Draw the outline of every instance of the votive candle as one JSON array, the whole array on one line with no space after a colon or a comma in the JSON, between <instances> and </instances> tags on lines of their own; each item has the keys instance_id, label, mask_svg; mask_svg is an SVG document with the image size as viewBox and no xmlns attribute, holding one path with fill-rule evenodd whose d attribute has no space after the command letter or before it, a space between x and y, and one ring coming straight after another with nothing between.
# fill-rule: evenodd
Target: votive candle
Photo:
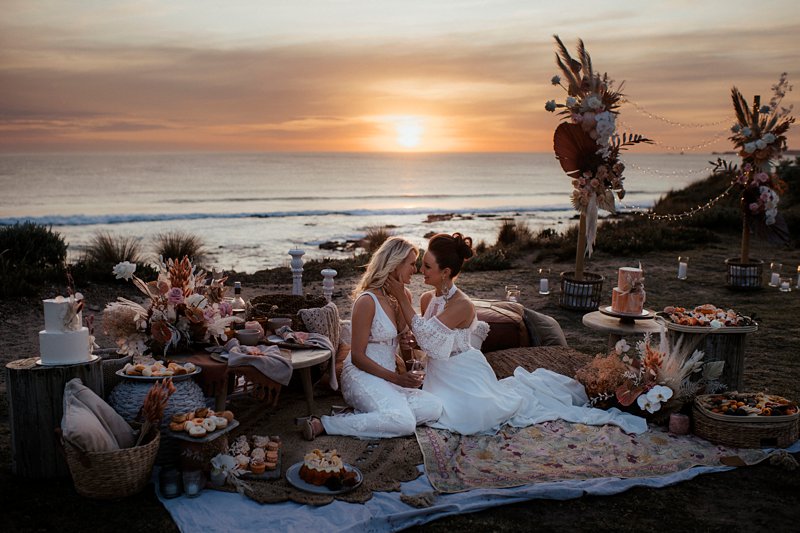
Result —
<instances>
[{"instance_id":1,"label":"votive candle","mask_svg":"<svg viewBox=\"0 0 800 533\"><path fill-rule=\"evenodd\" d=\"M800 266L798 266L797 269L797 273L796 288L800 289Z\"/></svg>"},{"instance_id":2,"label":"votive candle","mask_svg":"<svg viewBox=\"0 0 800 533\"><path fill-rule=\"evenodd\" d=\"M771 265L771 276L769 285L773 287L778 287L781 282L780 275L782 267L782 263L772 262Z\"/></svg>"},{"instance_id":3,"label":"votive candle","mask_svg":"<svg viewBox=\"0 0 800 533\"><path fill-rule=\"evenodd\" d=\"M549 282L547 278L543 278L541 279L540 280L540 285L539 290L540 294L547 294L549 291Z\"/></svg>"},{"instance_id":4,"label":"votive candle","mask_svg":"<svg viewBox=\"0 0 800 533\"><path fill-rule=\"evenodd\" d=\"M791 279L787 277L781 279L779 289L782 292L790 292L791 290Z\"/></svg>"},{"instance_id":5,"label":"votive candle","mask_svg":"<svg viewBox=\"0 0 800 533\"><path fill-rule=\"evenodd\" d=\"M669 431L676 435L685 435L689 433L690 425L690 420L688 416L684 414L678 413L671 413L669 420Z\"/></svg>"},{"instance_id":6,"label":"votive candle","mask_svg":"<svg viewBox=\"0 0 800 533\"><path fill-rule=\"evenodd\" d=\"M677 278L684 281L687 277L688 267L688 257L682 256L678 258L679 263L678 264L678 269Z\"/></svg>"}]
</instances>

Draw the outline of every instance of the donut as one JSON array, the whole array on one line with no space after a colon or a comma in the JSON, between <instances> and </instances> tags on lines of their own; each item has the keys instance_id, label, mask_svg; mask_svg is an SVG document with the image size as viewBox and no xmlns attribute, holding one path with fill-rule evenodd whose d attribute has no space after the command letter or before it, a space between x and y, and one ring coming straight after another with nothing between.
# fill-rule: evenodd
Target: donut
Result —
<instances>
[{"instance_id":1,"label":"donut","mask_svg":"<svg viewBox=\"0 0 800 533\"><path fill-rule=\"evenodd\" d=\"M149 377L153 375L153 372L150 367L146 367L141 371L141 375L147 377Z\"/></svg>"},{"instance_id":2,"label":"donut","mask_svg":"<svg viewBox=\"0 0 800 533\"><path fill-rule=\"evenodd\" d=\"M187 421L188 419L187 413L177 413L172 415L171 420L173 422L178 423L182 423Z\"/></svg>"},{"instance_id":3,"label":"donut","mask_svg":"<svg viewBox=\"0 0 800 533\"><path fill-rule=\"evenodd\" d=\"M178 366L175 368L170 369L174 372L174 375L181 375L186 374L188 373L185 368Z\"/></svg>"},{"instance_id":4,"label":"donut","mask_svg":"<svg viewBox=\"0 0 800 533\"><path fill-rule=\"evenodd\" d=\"M201 426L192 426L188 431L190 436L197 438L205 437L207 433L206 429Z\"/></svg>"},{"instance_id":5,"label":"donut","mask_svg":"<svg viewBox=\"0 0 800 533\"><path fill-rule=\"evenodd\" d=\"M197 417L193 419L192 420L192 421L195 425L202 426L204 422L205 418L201 417Z\"/></svg>"},{"instance_id":6,"label":"donut","mask_svg":"<svg viewBox=\"0 0 800 533\"><path fill-rule=\"evenodd\" d=\"M190 362L186 362L183 366L187 373L193 373L196 369L196 365Z\"/></svg>"},{"instance_id":7,"label":"donut","mask_svg":"<svg viewBox=\"0 0 800 533\"><path fill-rule=\"evenodd\" d=\"M204 418L203 421L202 426L207 432L211 432L215 431L217 427L216 424L213 419L209 418Z\"/></svg>"},{"instance_id":8,"label":"donut","mask_svg":"<svg viewBox=\"0 0 800 533\"><path fill-rule=\"evenodd\" d=\"M146 366L142 364L136 364L134 367L135 370L140 373L146 368Z\"/></svg>"},{"instance_id":9,"label":"donut","mask_svg":"<svg viewBox=\"0 0 800 533\"><path fill-rule=\"evenodd\" d=\"M179 432L183 431L186 423L185 421L183 422L171 422L169 425L169 429L172 431Z\"/></svg>"},{"instance_id":10,"label":"donut","mask_svg":"<svg viewBox=\"0 0 800 533\"><path fill-rule=\"evenodd\" d=\"M199 418L204 418L207 416L209 409L204 407L203 408L197 409L195 412L195 416Z\"/></svg>"},{"instance_id":11,"label":"donut","mask_svg":"<svg viewBox=\"0 0 800 533\"><path fill-rule=\"evenodd\" d=\"M215 416L211 418L215 423L217 428L219 429L223 429L227 427L228 425L228 420L223 417Z\"/></svg>"},{"instance_id":12,"label":"donut","mask_svg":"<svg viewBox=\"0 0 800 533\"><path fill-rule=\"evenodd\" d=\"M186 420L188 421L184 422L184 430L188 432L190 429L190 428L198 426L191 420Z\"/></svg>"},{"instance_id":13,"label":"donut","mask_svg":"<svg viewBox=\"0 0 800 533\"><path fill-rule=\"evenodd\" d=\"M234 420L234 415L232 411L226 410L221 413L221 416L225 418L230 422Z\"/></svg>"}]
</instances>

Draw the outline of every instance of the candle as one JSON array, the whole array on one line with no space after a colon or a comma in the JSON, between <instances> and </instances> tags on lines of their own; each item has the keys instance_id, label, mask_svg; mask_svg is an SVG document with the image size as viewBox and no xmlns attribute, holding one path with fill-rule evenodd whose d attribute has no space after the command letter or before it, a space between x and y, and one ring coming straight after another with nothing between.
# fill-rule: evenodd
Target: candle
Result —
<instances>
[{"instance_id":1,"label":"candle","mask_svg":"<svg viewBox=\"0 0 800 533\"><path fill-rule=\"evenodd\" d=\"M686 262L680 262L679 264L677 278L680 279L686 279L688 266Z\"/></svg>"},{"instance_id":2,"label":"candle","mask_svg":"<svg viewBox=\"0 0 800 533\"><path fill-rule=\"evenodd\" d=\"M772 272L771 277L770 286L776 287L779 285L780 281L780 274L777 272Z\"/></svg>"},{"instance_id":3,"label":"candle","mask_svg":"<svg viewBox=\"0 0 800 533\"><path fill-rule=\"evenodd\" d=\"M798 266L797 269L797 275L796 288L800 289L800 266Z\"/></svg>"},{"instance_id":4,"label":"candle","mask_svg":"<svg viewBox=\"0 0 800 533\"><path fill-rule=\"evenodd\" d=\"M549 292L549 282L547 278L542 278L540 281L539 293L542 294L548 294ZM799 278L800 280L800 275Z\"/></svg>"},{"instance_id":5,"label":"candle","mask_svg":"<svg viewBox=\"0 0 800 533\"><path fill-rule=\"evenodd\" d=\"M671 413L669 420L669 431L676 435L685 435L689 433L690 424L690 420L688 416L683 414L677 413Z\"/></svg>"},{"instance_id":6,"label":"candle","mask_svg":"<svg viewBox=\"0 0 800 533\"><path fill-rule=\"evenodd\" d=\"M781 279L779 289L782 292L790 292L791 290L791 279L787 277Z\"/></svg>"}]
</instances>

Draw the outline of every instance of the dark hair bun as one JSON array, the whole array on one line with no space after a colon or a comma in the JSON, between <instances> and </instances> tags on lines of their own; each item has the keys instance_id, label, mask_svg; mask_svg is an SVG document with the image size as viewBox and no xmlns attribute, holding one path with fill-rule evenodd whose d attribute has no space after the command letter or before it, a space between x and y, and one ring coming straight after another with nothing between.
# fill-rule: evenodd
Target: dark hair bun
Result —
<instances>
[{"instance_id":1,"label":"dark hair bun","mask_svg":"<svg viewBox=\"0 0 800 533\"><path fill-rule=\"evenodd\" d=\"M474 256L474 252L472 248L473 241L472 241L471 237L466 237L459 233L454 233L452 236L455 241L456 250L459 256L465 261L469 259Z\"/></svg>"}]
</instances>

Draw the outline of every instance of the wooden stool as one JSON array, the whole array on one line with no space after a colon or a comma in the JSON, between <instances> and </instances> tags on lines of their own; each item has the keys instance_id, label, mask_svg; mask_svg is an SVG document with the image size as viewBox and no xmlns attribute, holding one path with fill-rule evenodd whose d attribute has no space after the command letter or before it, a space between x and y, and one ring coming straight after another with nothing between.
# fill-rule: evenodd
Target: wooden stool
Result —
<instances>
[{"instance_id":1,"label":"wooden stool","mask_svg":"<svg viewBox=\"0 0 800 533\"><path fill-rule=\"evenodd\" d=\"M63 414L63 394L66 383L76 377L99 396L103 398L103 383L102 360L98 357L89 362L62 366L44 366L35 364L39 358L30 358L13 361L6 365L6 381L8 394L13 474L31 478L46 478L62 476L69 476L69 471L55 431L60 425Z\"/></svg>"}]
</instances>

